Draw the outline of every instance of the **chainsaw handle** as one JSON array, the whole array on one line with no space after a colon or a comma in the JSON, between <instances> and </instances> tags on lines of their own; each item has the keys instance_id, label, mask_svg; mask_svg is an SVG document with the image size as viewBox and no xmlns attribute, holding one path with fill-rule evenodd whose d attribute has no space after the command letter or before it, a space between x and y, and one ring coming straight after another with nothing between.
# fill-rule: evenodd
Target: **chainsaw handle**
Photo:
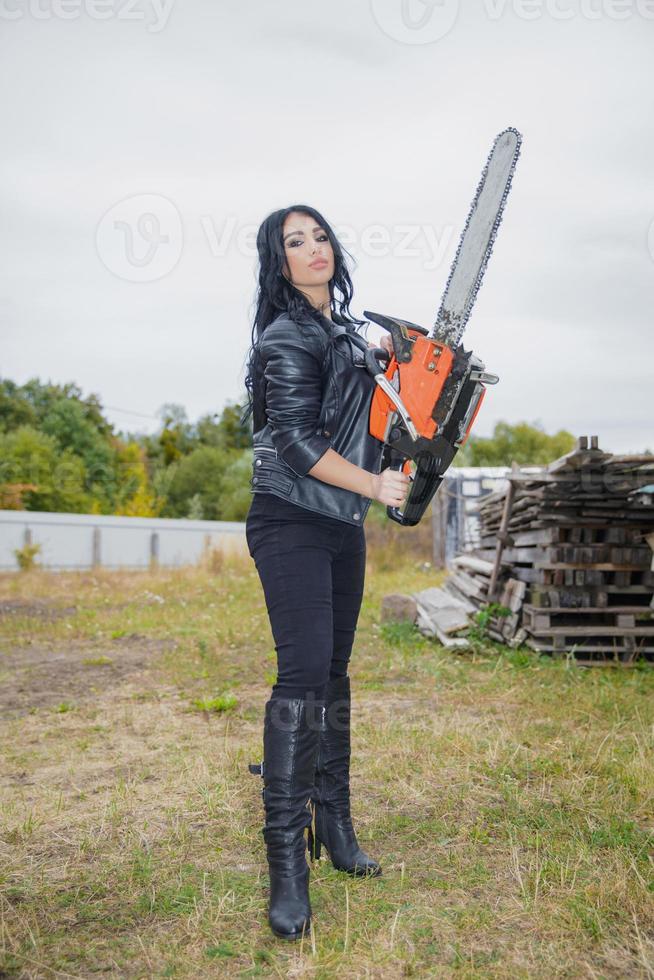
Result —
<instances>
[{"instance_id":1,"label":"chainsaw handle","mask_svg":"<svg viewBox=\"0 0 654 980\"><path fill-rule=\"evenodd\" d=\"M418 524L442 482L444 474L443 459L428 452L419 453L415 458L407 457L398 450L392 452L390 465L399 470L411 462L415 464L415 470L411 475L411 482L409 492L401 508L395 507L387 507L387 517L403 526L414 526Z\"/></svg>"},{"instance_id":2,"label":"chainsaw handle","mask_svg":"<svg viewBox=\"0 0 654 980\"><path fill-rule=\"evenodd\" d=\"M393 469L399 472L404 471L408 474L412 483L414 478L409 468L405 470L405 466L411 463L411 459L402 455L398 452L394 452L392 456L392 460L388 468ZM393 506L387 506L387 516L396 522L401 524L405 524L405 520L404 515L399 507ZM411 495L411 487L409 490L404 506L405 506Z\"/></svg>"},{"instance_id":3,"label":"chainsaw handle","mask_svg":"<svg viewBox=\"0 0 654 980\"><path fill-rule=\"evenodd\" d=\"M374 377L377 375L385 373L391 356L389 352L383 348L368 348L365 353L365 364L370 374ZM382 357L386 362L384 367L378 362Z\"/></svg>"}]
</instances>

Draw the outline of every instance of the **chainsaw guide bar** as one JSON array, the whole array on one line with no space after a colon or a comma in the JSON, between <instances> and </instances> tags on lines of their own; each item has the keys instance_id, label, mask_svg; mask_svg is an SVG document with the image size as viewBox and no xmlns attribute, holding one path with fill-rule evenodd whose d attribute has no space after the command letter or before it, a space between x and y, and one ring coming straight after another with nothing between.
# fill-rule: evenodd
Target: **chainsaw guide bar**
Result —
<instances>
[{"instance_id":1,"label":"chainsaw guide bar","mask_svg":"<svg viewBox=\"0 0 654 980\"><path fill-rule=\"evenodd\" d=\"M366 365L377 384L370 408L370 433L384 443L384 455L388 465L411 475L410 489L403 508L387 507L388 517L404 526L414 526L420 521L459 448L465 444L486 392L486 385L497 384L498 376L487 373L480 359L461 345L461 340L484 275L502 217L520 150L522 137L515 128L507 128L496 137L480 178L449 274L441 304L431 331L410 321L364 310L364 316L381 326L391 334L393 355L382 348L370 348L366 354Z\"/></svg>"}]
</instances>

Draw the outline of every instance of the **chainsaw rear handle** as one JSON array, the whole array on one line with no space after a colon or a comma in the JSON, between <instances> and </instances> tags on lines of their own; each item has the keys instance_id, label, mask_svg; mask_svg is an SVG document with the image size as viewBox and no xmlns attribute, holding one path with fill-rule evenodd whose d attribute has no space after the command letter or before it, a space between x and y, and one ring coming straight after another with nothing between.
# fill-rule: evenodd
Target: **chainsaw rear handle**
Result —
<instances>
[{"instance_id":1,"label":"chainsaw rear handle","mask_svg":"<svg viewBox=\"0 0 654 980\"><path fill-rule=\"evenodd\" d=\"M385 372L388 367L391 355L385 348L369 348L365 353L365 365L370 374L374 377ZM382 358L387 362L383 367L380 363L380 358Z\"/></svg>"},{"instance_id":2,"label":"chainsaw rear handle","mask_svg":"<svg viewBox=\"0 0 654 980\"><path fill-rule=\"evenodd\" d=\"M399 453L393 451L390 464L388 468L400 472L405 472L410 477L410 481L413 482L413 475L405 467L412 462L409 457L405 457ZM388 505L386 509L387 516L394 521L400 524L405 524L404 515L400 508ZM404 505L406 507L411 494L411 484Z\"/></svg>"},{"instance_id":3,"label":"chainsaw rear handle","mask_svg":"<svg viewBox=\"0 0 654 980\"><path fill-rule=\"evenodd\" d=\"M410 475L411 482L409 492L402 508L388 506L386 510L388 518L403 526L414 526L418 524L442 482L443 475L439 458L428 452L419 453L413 461L416 467L415 472ZM412 459L396 451L392 452L390 467L399 471L403 469Z\"/></svg>"}]
</instances>

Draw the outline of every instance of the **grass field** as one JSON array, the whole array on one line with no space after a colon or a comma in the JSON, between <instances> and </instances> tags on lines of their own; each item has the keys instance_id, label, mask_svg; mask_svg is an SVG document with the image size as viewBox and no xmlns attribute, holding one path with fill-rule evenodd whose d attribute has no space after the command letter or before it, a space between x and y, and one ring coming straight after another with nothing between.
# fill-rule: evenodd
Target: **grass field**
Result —
<instances>
[{"instance_id":1,"label":"grass field","mask_svg":"<svg viewBox=\"0 0 654 980\"><path fill-rule=\"evenodd\" d=\"M386 592L418 590L437 583L437 575L408 557L394 570L390 561L371 559L351 669L353 696L353 816L362 846L384 866L381 879L353 880L322 860L311 875L314 932L301 946L274 939L266 923L267 869L262 838L261 780L246 769L261 757L262 713L274 675L274 651L260 586L250 559L233 558L204 569L56 574L39 571L0 576L0 977L423 977L654 978L654 669L589 669L491 645L455 655L405 627L380 625L380 600Z\"/></svg>"}]
</instances>

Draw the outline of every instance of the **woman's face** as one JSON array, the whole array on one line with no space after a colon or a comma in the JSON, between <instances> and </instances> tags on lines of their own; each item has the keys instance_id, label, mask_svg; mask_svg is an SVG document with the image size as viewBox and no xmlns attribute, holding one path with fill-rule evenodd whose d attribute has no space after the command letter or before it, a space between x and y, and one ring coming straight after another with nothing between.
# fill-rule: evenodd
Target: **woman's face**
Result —
<instances>
[{"instance_id":1,"label":"woman's face","mask_svg":"<svg viewBox=\"0 0 654 980\"><path fill-rule=\"evenodd\" d=\"M296 287L307 287L324 285L333 278L335 263L333 250L326 231L309 215L302 212L291 212L285 220L282 233L285 260L284 273Z\"/></svg>"}]
</instances>

